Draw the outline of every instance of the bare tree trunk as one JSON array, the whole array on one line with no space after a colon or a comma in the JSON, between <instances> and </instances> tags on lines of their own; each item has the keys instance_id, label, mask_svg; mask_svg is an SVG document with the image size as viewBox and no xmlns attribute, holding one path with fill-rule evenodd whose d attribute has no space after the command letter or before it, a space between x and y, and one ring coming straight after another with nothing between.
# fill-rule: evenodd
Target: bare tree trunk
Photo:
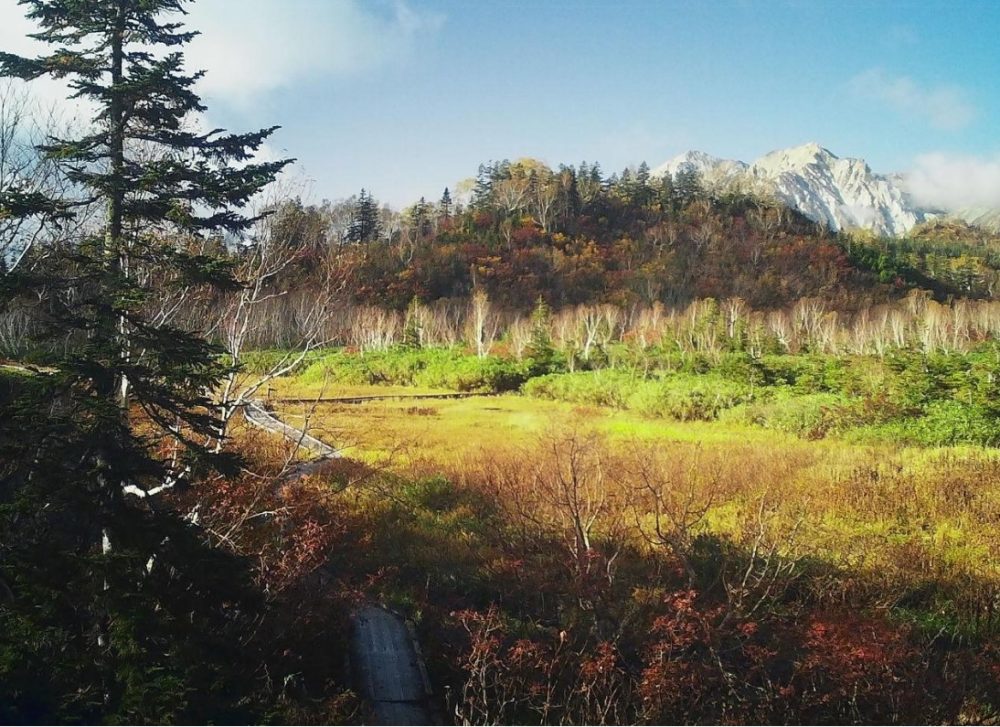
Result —
<instances>
[{"instance_id":1,"label":"bare tree trunk","mask_svg":"<svg viewBox=\"0 0 1000 727\"><path fill-rule=\"evenodd\" d=\"M294 248L280 234L293 234L291 230L276 227L269 216L258 222L254 245L245 251L245 257L237 273L244 286L231 296L211 330L218 337L230 358L231 367L216 397L220 423L214 447L217 452L224 446L229 423L235 413L255 397L262 388L276 378L290 373L304 361L310 352L328 343L325 336L327 319L333 304L347 282L346 270L338 265L337 260L328 260L320 272L318 285L312 292L308 305L300 305L296 311L296 321L286 351L262 371L246 372L243 367L247 350L261 328L267 326L273 314L269 309L272 302L289 298L282 277L299 258L301 251Z\"/></svg>"}]
</instances>

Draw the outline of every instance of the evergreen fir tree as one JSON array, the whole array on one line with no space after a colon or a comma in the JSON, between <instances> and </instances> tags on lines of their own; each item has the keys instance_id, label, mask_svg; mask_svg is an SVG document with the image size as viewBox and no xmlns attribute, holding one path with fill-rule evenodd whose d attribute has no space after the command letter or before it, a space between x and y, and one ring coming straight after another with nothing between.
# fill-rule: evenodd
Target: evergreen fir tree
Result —
<instances>
[{"instance_id":1,"label":"evergreen fir tree","mask_svg":"<svg viewBox=\"0 0 1000 727\"><path fill-rule=\"evenodd\" d=\"M701 176L695 169L681 169L675 176L673 182L675 198L680 209L685 207L695 200L703 198L705 194Z\"/></svg>"},{"instance_id":2,"label":"evergreen fir tree","mask_svg":"<svg viewBox=\"0 0 1000 727\"><path fill-rule=\"evenodd\" d=\"M439 209L441 218L447 220L451 218L453 201L449 189L446 187L439 202Z\"/></svg>"},{"instance_id":3,"label":"evergreen fir tree","mask_svg":"<svg viewBox=\"0 0 1000 727\"><path fill-rule=\"evenodd\" d=\"M364 189L362 189L356 202L351 223L347 232L348 241L358 243L365 243L377 241L382 235L381 214L378 204L372 195Z\"/></svg>"},{"instance_id":4,"label":"evergreen fir tree","mask_svg":"<svg viewBox=\"0 0 1000 727\"><path fill-rule=\"evenodd\" d=\"M409 210L409 222L412 229L417 237L422 239L430 235L432 231L431 218L431 207L422 196L417 203Z\"/></svg>"},{"instance_id":5,"label":"evergreen fir tree","mask_svg":"<svg viewBox=\"0 0 1000 727\"><path fill-rule=\"evenodd\" d=\"M599 164L595 163L592 167L584 160L580 165L577 175L577 183L581 199L581 210L585 207L593 204L601 192L603 187L603 180Z\"/></svg>"},{"instance_id":6,"label":"evergreen fir tree","mask_svg":"<svg viewBox=\"0 0 1000 727\"><path fill-rule=\"evenodd\" d=\"M635 179L635 192L633 198L633 202L641 207L646 207L651 203L653 196L653 191L651 185L651 180L650 169L647 163L643 161L638 168Z\"/></svg>"},{"instance_id":7,"label":"evergreen fir tree","mask_svg":"<svg viewBox=\"0 0 1000 727\"><path fill-rule=\"evenodd\" d=\"M650 181L650 169L647 163L644 160L638 167L636 175L636 180L639 185L648 186Z\"/></svg>"},{"instance_id":8,"label":"evergreen fir tree","mask_svg":"<svg viewBox=\"0 0 1000 727\"><path fill-rule=\"evenodd\" d=\"M531 317L531 329L529 341L525 349L525 355L531 362L532 371L536 375L549 372L553 365L556 352L552 342L550 330L551 322L551 308L540 295Z\"/></svg>"},{"instance_id":9,"label":"evergreen fir tree","mask_svg":"<svg viewBox=\"0 0 1000 727\"><path fill-rule=\"evenodd\" d=\"M672 174L666 170L660 180L660 184L658 190L658 202L662 211L671 211L675 209L675 204L676 200Z\"/></svg>"},{"instance_id":10,"label":"evergreen fir tree","mask_svg":"<svg viewBox=\"0 0 1000 727\"><path fill-rule=\"evenodd\" d=\"M595 162L590 169L590 180L597 188L602 189L605 187L606 182L603 178L603 173L599 163Z\"/></svg>"},{"instance_id":11,"label":"evergreen fir tree","mask_svg":"<svg viewBox=\"0 0 1000 727\"><path fill-rule=\"evenodd\" d=\"M478 211L484 211L489 209L492 205L493 182L496 175L496 171L495 167L492 163L488 165L479 165L473 191L471 204L472 208Z\"/></svg>"},{"instance_id":12,"label":"evergreen fir tree","mask_svg":"<svg viewBox=\"0 0 1000 727\"><path fill-rule=\"evenodd\" d=\"M405 321L402 336L402 345L409 348L418 348L422 347L423 337L423 325L421 319L420 302L418 298L414 297L407 308Z\"/></svg>"},{"instance_id":13,"label":"evergreen fir tree","mask_svg":"<svg viewBox=\"0 0 1000 727\"><path fill-rule=\"evenodd\" d=\"M252 155L276 127L248 134L190 131L191 116L205 110L192 88L201 73L185 73L181 48L196 34L163 17L183 12L183 0L21 0L41 30L34 37L55 49L35 59L0 52L0 75L30 80L46 76L67 79L76 97L90 100L97 108L91 132L73 138L52 140L39 150L55 161L82 196L80 200L29 199L7 192L0 196L0 215L63 214L84 203L103 205L104 223L100 231L28 261L0 280L0 305L21 296L47 301L44 337L61 342L53 373L33 377L9 390L0 435L3 465L0 492L0 576L19 596L0 619L0 717L80 721L161 721L190 718L198 700L188 698L199 681L219 681L216 668L228 649L211 641L233 617L239 569L216 563L187 527L170 515L136 504L131 494L179 482L213 463L205 443L219 431L208 397L224 370L217 351L196 334L161 324L147 313L157 285L192 283L236 286L225 262L172 241L219 234L238 235L255 222L239 210L291 160L253 164ZM25 650L44 652L13 673L7 670ZM138 412L146 423L139 429L132 421ZM216 591L225 582L226 597Z\"/></svg>"},{"instance_id":14,"label":"evergreen fir tree","mask_svg":"<svg viewBox=\"0 0 1000 727\"><path fill-rule=\"evenodd\" d=\"M573 230L574 224L582 209L582 201L578 183L577 172L571 167L561 167L560 173L563 197L561 206L564 219L564 228Z\"/></svg>"},{"instance_id":15,"label":"evergreen fir tree","mask_svg":"<svg viewBox=\"0 0 1000 727\"><path fill-rule=\"evenodd\" d=\"M536 170L532 169L528 176L527 185L525 196L526 200L534 200L537 198L541 184Z\"/></svg>"}]
</instances>

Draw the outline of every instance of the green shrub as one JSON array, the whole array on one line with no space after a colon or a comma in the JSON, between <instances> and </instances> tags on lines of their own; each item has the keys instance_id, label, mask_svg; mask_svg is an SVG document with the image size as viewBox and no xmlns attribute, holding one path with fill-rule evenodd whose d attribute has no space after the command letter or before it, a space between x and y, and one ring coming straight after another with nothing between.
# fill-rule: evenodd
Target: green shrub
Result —
<instances>
[{"instance_id":1,"label":"green shrub","mask_svg":"<svg viewBox=\"0 0 1000 727\"><path fill-rule=\"evenodd\" d=\"M627 407L645 415L674 419L679 421L714 420L723 411L753 399L753 389L751 385L728 380L717 375L674 374L661 380L644 382L628 397Z\"/></svg>"},{"instance_id":2,"label":"green shrub","mask_svg":"<svg viewBox=\"0 0 1000 727\"><path fill-rule=\"evenodd\" d=\"M761 386L770 383L767 370L761 359L753 357L745 353L731 353L723 356L719 363L714 367L712 371L725 379L739 383Z\"/></svg>"},{"instance_id":3,"label":"green shrub","mask_svg":"<svg viewBox=\"0 0 1000 727\"><path fill-rule=\"evenodd\" d=\"M524 383L528 376L526 367L515 362L493 357L479 358L472 356L466 356L446 371L442 371L438 380L444 382L444 386L461 391L486 391L497 393L504 391L515 391Z\"/></svg>"},{"instance_id":4,"label":"green shrub","mask_svg":"<svg viewBox=\"0 0 1000 727\"><path fill-rule=\"evenodd\" d=\"M242 356L242 369L251 374L266 374L286 359L293 360L297 357L297 353L279 349L262 349L264 350L247 351ZM324 355L322 351L309 351L294 369L288 373L295 374L302 372L312 363Z\"/></svg>"},{"instance_id":5,"label":"green shrub","mask_svg":"<svg viewBox=\"0 0 1000 727\"><path fill-rule=\"evenodd\" d=\"M299 382L309 384L321 382L328 377L332 380L343 384L360 385L379 383L375 378L375 374L366 364L365 358L361 355L350 355L342 351L334 351L326 353L317 360L309 365L299 376Z\"/></svg>"},{"instance_id":6,"label":"green shrub","mask_svg":"<svg viewBox=\"0 0 1000 727\"><path fill-rule=\"evenodd\" d=\"M628 393L637 384L634 377L625 372L610 370L593 371L561 374L551 374L530 379L522 387L523 393L534 397L590 405L624 408Z\"/></svg>"},{"instance_id":7,"label":"green shrub","mask_svg":"<svg viewBox=\"0 0 1000 727\"><path fill-rule=\"evenodd\" d=\"M396 348L385 351L351 354L341 351L328 353L310 365L302 374L301 379L305 384L327 378L335 382L354 385L386 384L494 393L515 390L527 379L527 365L515 361L493 357L480 358L466 354L458 349L427 349Z\"/></svg>"},{"instance_id":8,"label":"green shrub","mask_svg":"<svg viewBox=\"0 0 1000 727\"><path fill-rule=\"evenodd\" d=\"M842 431L857 422L858 405L843 395L830 393L797 394L791 389L776 390L774 395L767 399L744 404L725 413L723 420L740 422L791 433L808 438L819 438L836 431Z\"/></svg>"},{"instance_id":9,"label":"green shrub","mask_svg":"<svg viewBox=\"0 0 1000 727\"><path fill-rule=\"evenodd\" d=\"M671 418L682 421L715 419L721 411L753 398L751 386L727 380L717 375L672 374L660 379L645 379L626 372L606 370L595 372L577 372L570 374L556 374L530 379L521 390L530 396L590 405L630 409L648 416Z\"/></svg>"},{"instance_id":10,"label":"green shrub","mask_svg":"<svg viewBox=\"0 0 1000 727\"><path fill-rule=\"evenodd\" d=\"M776 386L789 386L802 393L837 392L850 387L851 372L854 368L854 359L815 354L807 355L768 355L761 358L761 366L766 383Z\"/></svg>"},{"instance_id":11,"label":"green shrub","mask_svg":"<svg viewBox=\"0 0 1000 727\"><path fill-rule=\"evenodd\" d=\"M894 420L884 424L862 428L853 434L852 438L860 440L889 440L905 444L927 446L947 446L959 444L968 444L994 447L1000 445L1000 420L991 409L981 406L965 404L955 400L931 402L922 416L913 416Z\"/></svg>"}]
</instances>

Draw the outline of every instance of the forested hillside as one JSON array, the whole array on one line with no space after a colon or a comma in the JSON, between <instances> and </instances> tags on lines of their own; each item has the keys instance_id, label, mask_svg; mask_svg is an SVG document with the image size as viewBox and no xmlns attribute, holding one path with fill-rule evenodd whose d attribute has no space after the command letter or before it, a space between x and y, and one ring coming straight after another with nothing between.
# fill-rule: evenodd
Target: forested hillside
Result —
<instances>
[{"instance_id":1,"label":"forested hillside","mask_svg":"<svg viewBox=\"0 0 1000 727\"><path fill-rule=\"evenodd\" d=\"M784 307L802 297L821 298L833 308L852 310L897 298L914 288L930 290L940 301L948 297L989 297L997 284L999 240L973 228L933 223L900 240L832 234L780 204L737 194L715 197L704 191L696 171L653 178L645 165L606 177L598 164L549 168L533 159L482 165L463 206L447 189L436 204L423 199L399 213L380 207L367 190L352 200L307 207L292 199L279 206L278 217L289 228L288 242L315 255L336 255L351 259L355 269L351 293L355 301L402 310L415 298L422 302L466 298L479 289L504 310L528 310L540 296L555 308L583 303L609 303L624 307L657 303L682 307L696 298L740 298L756 309Z\"/></svg>"}]
</instances>

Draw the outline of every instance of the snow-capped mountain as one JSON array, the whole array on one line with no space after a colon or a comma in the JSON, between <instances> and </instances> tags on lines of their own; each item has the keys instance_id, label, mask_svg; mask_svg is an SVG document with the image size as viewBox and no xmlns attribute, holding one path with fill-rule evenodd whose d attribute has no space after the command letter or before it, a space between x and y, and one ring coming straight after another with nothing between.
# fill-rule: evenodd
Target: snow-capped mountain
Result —
<instances>
[{"instance_id":1,"label":"snow-capped mountain","mask_svg":"<svg viewBox=\"0 0 1000 727\"><path fill-rule=\"evenodd\" d=\"M750 166L741 161L723 159L698 151L690 151L676 157L657 168L651 172L653 176L661 176L668 170L673 176L682 171L696 171L707 186L714 188L743 178Z\"/></svg>"},{"instance_id":2,"label":"snow-capped mountain","mask_svg":"<svg viewBox=\"0 0 1000 727\"><path fill-rule=\"evenodd\" d=\"M686 170L697 171L710 189L734 189L778 200L815 221L827 225L834 231L864 228L881 235L900 235L932 216L912 203L899 178L874 174L864 160L838 157L815 142L769 153L751 164L717 158L701 152L687 152L654 169L653 175L674 174Z\"/></svg>"}]
</instances>

